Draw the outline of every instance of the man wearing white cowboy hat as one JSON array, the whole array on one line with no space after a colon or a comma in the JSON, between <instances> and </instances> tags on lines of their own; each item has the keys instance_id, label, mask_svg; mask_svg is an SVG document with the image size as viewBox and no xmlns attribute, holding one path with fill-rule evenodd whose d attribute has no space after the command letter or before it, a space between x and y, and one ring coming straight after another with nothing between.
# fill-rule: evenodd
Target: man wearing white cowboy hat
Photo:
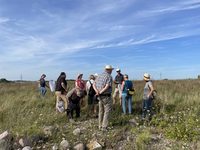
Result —
<instances>
[{"instance_id":1,"label":"man wearing white cowboy hat","mask_svg":"<svg viewBox=\"0 0 200 150\"><path fill-rule=\"evenodd\" d=\"M113 104L117 103L116 102L117 93L118 95L119 93L120 104L121 106L122 97L121 99L122 93L122 88L121 90L123 80L124 80L123 74L121 74L121 70L118 68L116 69L117 75L116 74L115 78L114 82L116 86L115 85L115 90L113 96Z\"/></svg>"},{"instance_id":2,"label":"man wearing white cowboy hat","mask_svg":"<svg viewBox=\"0 0 200 150\"><path fill-rule=\"evenodd\" d=\"M149 120L150 118L148 117L151 117L151 109L152 103L153 97L152 99L152 94L154 90L152 82L150 80L150 74L146 73L145 72L143 77L145 82L144 90L143 99L143 104L142 117L144 120L147 116Z\"/></svg>"},{"instance_id":3,"label":"man wearing white cowboy hat","mask_svg":"<svg viewBox=\"0 0 200 150\"><path fill-rule=\"evenodd\" d=\"M98 76L93 85L96 92L97 97L98 95L99 105L99 129L103 131L105 131L107 130L109 117L112 107L112 96L111 98L112 90L112 78L111 73L112 75L112 71L114 68L110 65L106 65L105 67L105 71L101 74Z\"/></svg>"}]
</instances>

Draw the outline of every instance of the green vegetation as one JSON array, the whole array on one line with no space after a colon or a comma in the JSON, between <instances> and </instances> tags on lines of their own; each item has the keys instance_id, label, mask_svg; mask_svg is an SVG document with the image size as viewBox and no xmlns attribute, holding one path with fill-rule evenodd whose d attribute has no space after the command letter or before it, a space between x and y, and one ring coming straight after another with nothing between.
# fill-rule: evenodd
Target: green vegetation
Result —
<instances>
[{"instance_id":1,"label":"green vegetation","mask_svg":"<svg viewBox=\"0 0 200 150\"><path fill-rule=\"evenodd\" d=\"M200 94L199 90L200 88L200 80L177 80L175 81L165 80L163 81L154 81L154 85L158 93L159 98L154 101L155 106L154 111L155 113L151 121L145 124L140 119L142 103L142 95L144 82L140 81L135 81L136 94L134 95L133 106L134 114L127 116L122 115L119 103L112 112L110 125L114 128L112 133L105 138L111 142L124 140L119 134L130 134L135 137L131 140L136 143L135 149L146 149L147 145L151 143L151 134L162 134L166 139L183 142L195 142L200 140L200 98L199 100ZM48 90L46 97L41 97L37 88L37 83L29 83L0 83L0 133L8 129L13 135L20 137L29 136L39 134L44 134L43 131L44 126L54 126L57 130L49 137L50 143L59 142L64 137L72 143L80 140L86 143L92 138L93 131L98 129L97 120L91 122L87 130L91 130L83 137L81 136L77 139L72 132L75 127L67 121L65 114L55 113L55 95ZM86 108L87 104L82 109L81 118L77 120L79 123L89 120L86 116ZM135 127L131 127L128 122L133 118L139 123ZM71 80L69 83L72 89L73 84ZM114 145L110 144L110 148ZM127 147L131 145L130 142Z\"/></svg>"}]
</instances>

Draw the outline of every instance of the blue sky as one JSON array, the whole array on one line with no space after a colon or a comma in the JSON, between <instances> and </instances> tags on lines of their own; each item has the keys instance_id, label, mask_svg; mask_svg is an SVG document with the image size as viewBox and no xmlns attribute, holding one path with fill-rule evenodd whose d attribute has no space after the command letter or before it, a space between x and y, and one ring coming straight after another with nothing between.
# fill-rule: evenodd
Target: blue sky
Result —
<instances>
[{"instance_id":1,"label":"blue sky","mask_svg":"<svg viewBox=\"0 0 200 150\"><path fill-rule=\"evenodd\" d=\"M199 61L200 51L200 0L166 0L164 1L156 0L149 1L143 0L48 0L0 0L0 78L5 78L11 80L20 79L21 73L24 80L37 80L43 72L47 75L47 80L57 78L61 71L67 72L67 78L74 79L78 73L82 72L86 80L90 74L102 72L105 65L108 64L121 68L122 72L128 74L131 79L142 79L143 73L147 72L151 74L154 79L166 78L171 79L196 78L200 71L200 65ZM112 75L116 75L115 70Z\"/></svg>"}]
</instances>

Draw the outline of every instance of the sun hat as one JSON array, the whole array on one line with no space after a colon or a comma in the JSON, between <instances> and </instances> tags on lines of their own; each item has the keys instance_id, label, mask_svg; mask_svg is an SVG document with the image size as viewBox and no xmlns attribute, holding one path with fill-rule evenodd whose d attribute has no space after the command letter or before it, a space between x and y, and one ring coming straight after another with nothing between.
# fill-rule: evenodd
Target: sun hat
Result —
<instances>
[{"instance_id":1,"label":"sun hat","mask_svg":"<svg viewBox=\"0 0 200 150\"><path fill-rule=\"evenodd\" d=\"M144 80L149 81L150 79L150 74L146 73L144 73Z\"/></svg>"},{"instance_id":2,"label":"sun hat","mask_svg":"<svg viewBox=\"0 0 200 150\"><path fill-rule=\"evenodd\" d=\"M116 72L120 72L121 71L118 67L116 70Z\"/></svg>"},{"instance_id":3,"label":"sun hat","mask_svg":"<svg viewBox=\"0 0 200 150\"><path fill-rule=\"evenodd\" d=\"M97 77L98 75L98 73L95 73L94 76Z\"/></svg>"},{"instance_id":4,"label":"sun hat","mask_svg":"<svg viewBox=\"0 0 200 150\"><path fill-rule=\"evenodd\" d=\"M110 65L106 65L105 68L107 70L113 70L114 68Z\"/></svg>"}]
</instances>

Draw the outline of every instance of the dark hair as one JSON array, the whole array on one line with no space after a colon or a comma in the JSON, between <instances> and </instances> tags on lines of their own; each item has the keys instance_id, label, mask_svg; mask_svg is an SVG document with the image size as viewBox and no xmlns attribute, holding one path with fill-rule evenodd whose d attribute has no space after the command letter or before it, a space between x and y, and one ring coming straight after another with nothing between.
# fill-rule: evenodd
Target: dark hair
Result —
<instances>
[{"instance_id":1,"label":"dark hair","mask_svg":"<svg viewBox=\"0 0 200 150\"><path fill-rule=\"evenodd\" d=\"M61 71L60 76L64 76L65 75L66 76L65 72L62 72Z\"/></svg>"}]
</instances>

